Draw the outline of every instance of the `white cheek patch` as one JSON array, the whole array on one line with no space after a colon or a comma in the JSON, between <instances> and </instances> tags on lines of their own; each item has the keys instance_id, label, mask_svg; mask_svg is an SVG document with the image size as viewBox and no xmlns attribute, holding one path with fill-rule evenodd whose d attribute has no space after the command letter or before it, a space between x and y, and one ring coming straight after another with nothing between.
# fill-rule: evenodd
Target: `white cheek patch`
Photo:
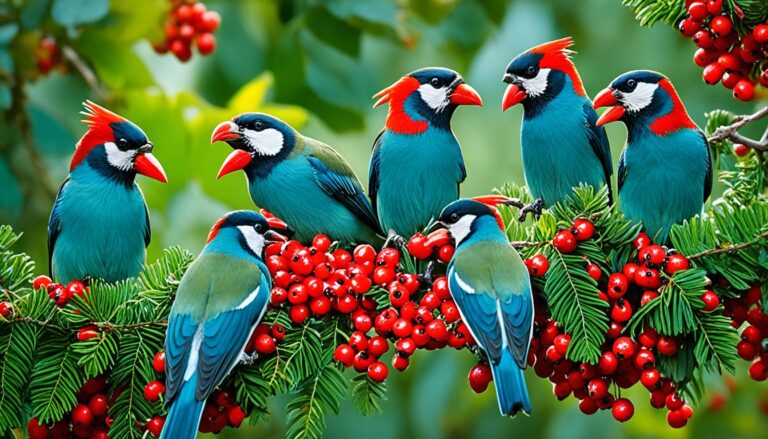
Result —
<instances>
[{"instance_id":1,"label":"white cheek patch","mask_svg":"<svg viewBox=\"0 0 768 439\"><path fill-rule=\"evenodd\" d=\"M278 129L269 128L259 131L248 129L243 130L242 134L247 138L250 145L255 151L261 155L268 156L273 156L278 154L283 148L284 136Z\"/></svg>"},{"instance_id":2,"label":"white cheek patch","mask_svg":"<svg viewBox=\"0 0 768 439\"><path fill-rule=\"evenodd\" d=\"M523 87L525 90L527 95L531 97L535 97L539 96L545 92L548 84L548 76L552 69L544 68L546 69L540 69L536 77L529 79L521 78Z\"/></svg>"},{"instance_id":3,"label":"white cheek patch","mask_svg":"<svg viewBox=\"0 0 768 439\"><path fill-rule=\"evenodd\" d=\"M450 233L455 240L457 245L461 243L469 234L471 230L471 225L477 216L474 215L464 215L460 220L453 224L449 228Z\"/></svg>"},{"instance_id":4,"label":"white cheek patch","mask_svg":"<svg viewBox=\"0 0 768 439\"><path fill-rule=\"evenodd\" d=\"M437 112L442 111L448 104L447 87L435 88L429 84L423 84L418 89L420 95L423 101L427 103L428 106Z\"/></svg>"},{"instance_id":5,"label":"white cheek patch","mask_svg":"<svg viewBox=\"0 0 768 439\"><path fill-rule=\"evenodd\" d=\"M630 93L621 93L621 100L625 107L630 112L637 112L649 106L653 100L653 96L659 84L640 82L638 82L634 91Z\"/></svg>"},{"instance_id":6,"label":"white cheek patch","mask_svg":"<svg viewBox=\"0 0 768 439\"><path fill-rule=\"evenodd\" d=\"M255 231L252 226L239 226L237 227L240 232L245 238L248 245L255 255L261 256L263 251L265 242L265 238L260 234Z\"/></svg>"},{"instance_id":7,"label":"white cheek patch","mask_svg":"<svg viewBox=\"0 0 768 439\"><path fill-rule=\"evenodd\" d=\"M108 162L114 167L122 171L129 171L133 169L133 161L136 151L134 150L122 151L112 142L106 142L104 146L106 153Z\"/></svg>"}]
</instances>

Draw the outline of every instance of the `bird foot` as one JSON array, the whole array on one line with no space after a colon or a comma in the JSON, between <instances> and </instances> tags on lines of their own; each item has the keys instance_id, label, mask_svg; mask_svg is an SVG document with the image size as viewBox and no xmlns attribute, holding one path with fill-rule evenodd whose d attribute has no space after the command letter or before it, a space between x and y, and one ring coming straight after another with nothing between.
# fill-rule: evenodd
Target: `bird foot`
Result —
<instances>
[{"instance_id":1,"label":"bird foot","mask_svg":"<svg viewBox=\"0 0 768 439\"><path fill-rule=\"evenodd\" d=\"M423 273L418 276L419 281L427 288L431 287L434 280L434 276L433 272L435 267L435 261L429 261L426 268Z\"/></svg>"},{"instance_id":2,"label":"bird foot","mask_svg":"<svg viewBox=\"0 0 768 439\"><path fill-rule=\"evenodd\" d=\"M543 199L539 198L528 205L522 206L518 217L519 222L524 222L526 219L529 213L533 214L535 220L538 220L540 217L544 208L544 203Z\"/></svg>"},{"instance_id":3,"label":"bird foot","mask_svg":"<svg viewBox=\"0 0 768 439\"><path fill-rule=\"evenodd\" d=\"M244 352L242 352L239 358L239 362L245 365L252 365L256 360L258 356L259 355L255 353L251 354L248 354Z\"/></svg>"},{"instance_id":4,"label":"bird foot","mask_svg":"<svg viewBox=\"0 0 768 439\"><path fill-rule=\"evenodd\" d=\"M384 243L383 248L393 247L397 247L404 248L407 246L407 240L393 231L391 229Z\"/></svg>"}]
</instances>

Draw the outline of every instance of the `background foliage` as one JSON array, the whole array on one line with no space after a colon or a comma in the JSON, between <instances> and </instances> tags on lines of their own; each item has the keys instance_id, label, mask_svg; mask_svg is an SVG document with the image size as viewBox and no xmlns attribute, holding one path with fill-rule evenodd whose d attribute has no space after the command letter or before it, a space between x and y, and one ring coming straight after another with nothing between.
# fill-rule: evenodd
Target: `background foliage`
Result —
<instances>
[{"instance_id":1,"label":"background foliage","mask_svg":"<svg viewBox=\"0 0 768 439\"><path fill-rule=\"evenodd\" d=\"M577 42L575 60L591 96L621 72L639 68L657 69L671 77L695 121L704 125L704 112L720 107L738 113L752 112L753 106L735 102L724 89L709 89L701 83L699 70L690 60L691 46L668 27L640 28L620 1L588 0L578 2L521 0L367 0L311 0L205 1L209 8L219 11L223 18L216 52L208 58L194 57L188 65L154 53L149 42L159 38L168 4L166 0L6 0L0 3L0 221L26 233L19 246L45 266L45 224L55 189L65 175L74 144L85 128L79 122L80 101L89 98L112 107L144 128L170 178L168 186L146 180L141 183L151 210L154 237L148 260L154 260L166 246L177 245L197 252L212 221L229 209L251 207L242 177L231 175L218 182L214 176L229 148L207 142L214 124L244 110L275 113L309 134L336 147L365 181L372 140L384 122L385 110L371 110L370 96L409 71L429 65L442 65L459 70L484 98L485 108L462 108L454 118L454 129L463 146L469 176L463 187L464 195L479 195L510 180L523 184L519 142L520 108L500 113L501 75L510 58L534 44L571 34ZM713 414L700 411L686 430L674 431L659 427L663 416L640 404L634 419L626 425L616 425L607 413L585 418L572 402L558 403L545 380L529 379L536 407L535 417L510 421L498 417L493 392L474 396L465 380L473 359L464 352L444 351L418 357L407 373L393 380L383 414L363 419L345 401L338 416L328 417L327 437L493 437L516 434L526 437L587 437L598 427L614 437L718 437L727 432L730 437L747 437L768 427L756 408L761 385L739 386L724 411ZM92 67L100 82L94 90L74 68L31 80L39 38L49 34L66 43ZM271 400L273 418L257 430L227 431L223 437L283 437L286 427L284 400ZM618 123L607 127L616 160L626 133ZM725 389L718 379L706 385ZM41 15L50 6L50 17Z\"/></svg>"}]
</instances>

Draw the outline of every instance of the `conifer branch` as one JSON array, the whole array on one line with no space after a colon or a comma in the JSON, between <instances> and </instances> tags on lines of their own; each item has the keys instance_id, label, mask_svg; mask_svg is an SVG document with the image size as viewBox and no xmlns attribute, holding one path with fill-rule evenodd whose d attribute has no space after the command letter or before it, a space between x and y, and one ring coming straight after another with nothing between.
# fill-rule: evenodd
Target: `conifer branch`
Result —
<instances>
[{"instance_id":1,"label":"conifer branch","mask_svg":"<svg viewBox=\"0 0 768 439\"><path fill-rule=\"evenodd\" d=\"M742 144L757 151L762 152L768 151L768 139L765 134L760 140L750 139L738 133L738 131L745 126L765 117L768 116L768 106L767 106L750 115L743 115L737 116L730 125L722 126L718 128L708 139L709 142L721 142L725 140L729 140L734 143Z\"/></svg>"}]
</instances>

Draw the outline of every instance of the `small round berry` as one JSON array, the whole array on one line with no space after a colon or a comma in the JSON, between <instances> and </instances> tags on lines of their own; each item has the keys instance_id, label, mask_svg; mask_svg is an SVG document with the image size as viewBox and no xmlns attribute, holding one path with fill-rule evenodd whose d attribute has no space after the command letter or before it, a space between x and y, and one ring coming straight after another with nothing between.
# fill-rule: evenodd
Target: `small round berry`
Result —
<instances>
[{"instance_id":1,"label":"small round berry","mask_svg":"<svg viewBox=\"0 0 768 439\"><path fill-rule=\"evenodd\" d=\"M709 26L713 33L717 36L725 36L730 34L733 30L733 23L727 16L723 15L719 15L711 19Z\"/></svg>"},{"instance_id":2,"label":"small round berry","mask_svg":"<svg viewBox=\"0 0 768 439\"><path fill-rule=\"evenodd\" d=\"M583 241L591 239L593 237L595 230L594 224L590 221L583 218L579 218L574 221L571 231L575 237L579 241Z\"/></svg>"},{"instance_id":3,"label":"small round berry","mask_svg":"<svg viewBox=\"0 0 768 439\"><path fill-rule=\"evenodd\" d=\"M542 254L537 254L532 257L526 261L526 265L531 276L534 277L539 277L544 275L547 271L549 267L549 262L546 256Z\"/></svg>"},{"instance_id":4,"label":"small round berry","mask_svg":"<svg viewBox=\"0 0 768 439\"><path fill-rule=\"evenodd\" d=\"M143 395L146 400L150 402L156 402L160 399L160 395L166 391L165 387L162 382L155 380L146 384L144 388Z\"/></svg>"},{"instance_id":5,"label":"small round berry","mask_svg":"<svg viewBox=\"0 0 768 439\"><path fill-rule=\"evenodd\" d=\"M377 361L368 366L367 374L370 379L375 382L381 382L385 381L388 375L388 368L383 362Z\"/></svg>"},{"instance_id":6,"label":"small round berry","mask_svg":"<svg viewBox=\"0 0 768 439\"><path fill-rule=\"evenodd\" d=\"M571 253L576 249L578 244L576 238L570 230L561 230L555 234L553 240L553 244L557 250L563 253Z\"/></svg>"},{"instance_id":7,"label":"small round berry","mask_svg":"<svg viewBox=\"0 0 768 439\"><path fill-rule=\"evenodd\" d=\"M49 430L47 426L43 424L40 424L37 418L31 418L27 424L27 430L29 439L47 439Z\"/></svg>"},{"instance_id":8,"label":"small round berry","mask_svg":"<svg viewBox=\"0 0 768 439\"><path fill-rule=\"evenodd\" d=\"M247 415L243 409L240 406L236 405L232 407L227 411L227 420L230 426L237 428L241 425Z\"/></svg>"},{"instance_id":9,"label":"small round berry","mask_svg":"<svg viewBox=\"0 0 768 439\"><path fill-rule=\"evenodd\" d=\"M33 288L34 290L38 290L42 288L47 288L52 282L51 278L47 276L43 275L39 276L37 276L33 281Z\"/></svg>"},{"instance_id":10,"label":"small round berry","mask_svg":"<svg viewBox=\"0 0 768 439\"><path fill-rule=\"evenodd\" d=\"M669 256L665 264L665 272L671 275L678 271L688 270L690 266L689 260L684 256L678 253L676 253Z\"/></svg>"},{"instance_id":11,"label":"small round berry","mask_svg":"<svg viewBox=\"0 0 768 439\"><path fill-rule=\"evenodd\" d=\"M593 263L589 263L586 268L587 271L590 276L591 277L597 281L599 281L602 276L602 271L598 265Z\"/></svg>"},{"instance_id":12,"label":"small round berry","mask_svg":"<svg viewBox=\"0 0 768 439\"><path fill-rule=\"evenodd\" d=\"M468 375L468 379L470 386L475 393L483 393L487 388L492 378L491 369L487 363L479 363L472 367Z\"/></svg>"},{"instance_id":13,"label":"small round berry","mask_svg":"<svg viewBox=\"0 0 768 439\"><path fill-rule=\"evenodd\" d=\"M745 145L741 144L734 144L733 150L735 155L739 157L743 157L747 155L749 153L749 149L750 148Z\"/></svg>"},{"instance_id":14,"label":"small round berry","mask_svg":"<svg viewBox=\"0 0 768 439\"><path fill-rule=\"evenodd\" d=\"M708 290L702 294L701 298L704 303L703 310L707 312L713 311L719 306L720 302L719 298L715 292Z\"/></svg>"},{"instance_id":15,"label":"small round berry","mask_svg":"<svg viewBox=\"0 0 768 439\"><path fill-rule=\"evenodd\" d=\"M620 422L626 422L633 416L634 412L634 407L631 401L625 398L620 398L613 403L612 410L612 414L615 419Z\"/></svg>"},{"instance_id":16,"label":"small round berry","mask_svg":"<svg viewBox=\"0 0 768 439\"><path fill-rule=\"evenodd\" d=\"M154 417L148 420L146 424L147 431L154 437L158 437L161 435L165 422L165 417L158 416L154 416Z\"/></svg>"},{"instance_id":17,"label":"small round berry","mask_svg":"<svg viewBox=\"0 0 768 439\"><path fill-rule=\"evenodd\" d=\"M165 373L165 363L166 365L165 357L165 353L162 349L161 351L157 352L153 358L153 369L158 373Z\"/></svg>"},{"instance_id":18,"label":"small round berry","mask_svg":"<svg viewBox=\"0 0 768 439\"><path fill-rule=\"evenodd\" d=\"M347 367L351 367L355 354L355 352L353 348L346 344L341 344L335 349L334 354L334 359L342 364Z\"/></svg>"},{"instance_id":19,"label":"small round berry","mask_svg":"<svg viewBox=\"0 0 768 439\"><path fill-rule=\"evenodd\" d=\"M733 90L733 96L737 99L743 101L750 101L754 98L755 94L754 84L750 80L743 79L737 83Z\"/></svg>"},{"instance_id":20,"label":"small round berry","mask_svg":"<svg viewBox=\"0 0 768 439\"><path fill-rule=\"evenodd\" d=\"M612 273L609 277L606 292L609 297L613 299L617 299L623 297L626 293L629 287L629 281L626 276L622 273Z\"/></svg>"},{"instance_id":21,"label":"small round berry","mask_svg":"<svg viewBox=\"0 0 768 439\"><path fill-rule=\"evenodd\" d=\"M108 413L109 406L107 397L103 394L97 394L92 397L89 402L88 406L93 415L97 417L104 416Z\"/></svg>"},{"instance_id":22,"label":"small round berry","mask_svg":"<svg viewBox=\"0 0 768 439\"><path fill-rule=\"evenodd\" d=\"M676 355L678 351L678 344L674 337L666 336L663 335L658 337L658 340L656 344L656 348L659 354L665 356L670 357Z\"/></svg>"}]
</instances>

